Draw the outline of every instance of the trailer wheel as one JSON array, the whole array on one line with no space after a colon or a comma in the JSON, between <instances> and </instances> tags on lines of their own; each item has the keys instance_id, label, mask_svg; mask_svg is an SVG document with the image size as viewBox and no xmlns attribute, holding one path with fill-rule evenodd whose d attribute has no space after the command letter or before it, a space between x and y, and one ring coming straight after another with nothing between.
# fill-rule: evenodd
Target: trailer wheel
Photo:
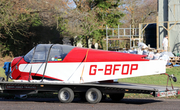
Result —
<instances>
[{"instance_id":1,"label":"trailer wheel","mask_svg":"<svg viewBox=\"0 0 180 110\"><path fill-rule=\"evenodd\" d=\"M124 94L125 93L121 93L117 94L109 94L109 95L113 102L117 102L121 100L122 98L123 100Z\"/></svg>"},{"instance_id":2,"label":"trailer wheel","mask_svg":"<svg viewBox=\"0 0 180 110\"><path fill-rule=\"evenodd\" d=\"M59 97L60 102L65 103L69 103L73 101L74 97L74 92L71 90L73 89L67 88L66 87L61 89L60 90L58 94L58 99Z\"/></svg>"},{"instance_id":3,"label":"trailer wheel","mask_svg":"<svg viewBox=\"0 0 180 110\"><path fill-rule=\"evenodd\" d=\"M88 89L85 95L86 100L90 103L93 104L95 104L100 102L102 98L102 93L100 92L101 91L95 88L91 88L89 89Z\"/></svg>"}]
</instances>

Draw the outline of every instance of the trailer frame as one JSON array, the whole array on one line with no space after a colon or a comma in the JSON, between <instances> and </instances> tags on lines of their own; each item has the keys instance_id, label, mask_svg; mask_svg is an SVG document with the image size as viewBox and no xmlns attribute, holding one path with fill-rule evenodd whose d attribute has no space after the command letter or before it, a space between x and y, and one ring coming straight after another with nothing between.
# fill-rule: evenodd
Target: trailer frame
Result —
<instances>
[{"instance_id":1,"label":"trailer frame","mask_svg":"<svg viewBox=\"0 0 180 110\"><path fill-rule=\"evenodd\" d=\"M137 93L150 94L154 96L155 97L165 97L179 95L180 93L180 92L179 88L173 88L164 86L146 85L142 84L124 83L101 83L97 82L93 83L73 83L53 82L54 81L46 82L31 82L25 81L19 82L21 81L15 82L11 82L3 81L1 82L0 83L0 91L1 93L18 94L18 95L25 94L34 94L46 92L58 92L58 97L61 102L66 103L71 103L74 98L74 96L67 96L67 94L70 95L74 95L74 93L82 93L86 99L89 103L98 103L101 101L102 95L103 94L108 94L113 101L117 101L121 100L124 96L125 93ZM70 100L61 100L66 96L72 99ZM93 97L96 96L100 98L98 99L92 99L90 100L91 97ZM64 94L65 96L60 97L62 96L59 95ZM94 96L87 96L88 94ZM89 91L90 89L90 93L86 93ZM63 94L62 92L59 92L63 90ZM113 96L117 96L117 98L115 97Z\"/></svg>"}]
</instances>

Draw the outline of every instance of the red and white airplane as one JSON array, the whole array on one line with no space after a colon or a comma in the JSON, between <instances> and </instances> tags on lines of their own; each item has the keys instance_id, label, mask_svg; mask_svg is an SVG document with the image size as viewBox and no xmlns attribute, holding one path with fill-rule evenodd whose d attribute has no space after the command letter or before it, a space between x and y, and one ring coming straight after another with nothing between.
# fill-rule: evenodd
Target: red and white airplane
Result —
<instances>
[{"instance_id":1,"label":"red and white airplane","mask_svg":"<svg viewBox=\"0 0 180 110\"><path fill-rule=\"evenodd\" d=\"M32 80L41 79L54 80L66 82L81 83L110 80L117 79L134 77L158 74L166 72L166 61L160 60L151 60L145 59L146 55L140 55L124 53L109 51L90 49L64 45L56 44L40 44L35 47L28 53L24 56L14 58L11 64L11 78L17 80Z\"/></svg>"}]
</instances>

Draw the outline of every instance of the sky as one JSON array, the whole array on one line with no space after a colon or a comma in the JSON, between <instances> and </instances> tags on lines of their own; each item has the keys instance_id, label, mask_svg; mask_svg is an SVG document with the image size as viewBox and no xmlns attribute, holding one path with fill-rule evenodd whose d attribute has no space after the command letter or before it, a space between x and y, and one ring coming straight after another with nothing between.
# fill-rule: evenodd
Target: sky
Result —
<instances>
[{"instance_id":1,"label":"sky","mask_svg":"<svg viewBox=\"0 0 180 110\"><path fill-rule=\"evenodd\" d=\"M70 7L75 8L76 8L76 5L73 0L68 0L74 4L69 5Z\"/></svg>"}]
</instances>

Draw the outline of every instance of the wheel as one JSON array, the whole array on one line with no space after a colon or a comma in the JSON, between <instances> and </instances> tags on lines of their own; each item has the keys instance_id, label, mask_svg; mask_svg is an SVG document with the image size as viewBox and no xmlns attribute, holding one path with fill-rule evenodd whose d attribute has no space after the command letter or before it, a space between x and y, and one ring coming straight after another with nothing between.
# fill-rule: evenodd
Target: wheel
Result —
<instances>
[{"instance_id":1,"label":"wheel","mask_svg":"<svg viewBox=\"0 0 180 110\"><path fill-rule=\"evenodd\" d=\"M177 78L176 77L172 77L173 81L176 82L177 82Z\"/></svg>"},{"instance_id":2,"label":"wheel","mask_svg":"<svg viewBox=\"0 0 180 110\"><path fill-rule=\"evenodd\" d=\"M71 90L73 89L67 88L66 87L61 89L60 90L58 94L58 99L59 97L60 102L65 103L69 103L73 101L74 97L74 92Z\"/></svg>"},{"instance_id":3,"label":"wheel","mask_svg":"<svg viewBox=\"0 0 180 110\"><path fill-rule=\"evenodd\" d=\"M121 100L122 98L123 100L124 94L125 93L120 93L118 94L109 94L109 95L112 100L112 101L117 102Z\"/></svg>"},{"instance_id":4,"label":"wheel","mask_svg":"<svg viewBox=\"0 0 180 110\"><path fill-rule=\"evenodd\" d=\"M95 88L91 88L89 89L88 89L85 95L86 100L90 103L93 104L95 104L100 102L102 98L102 93L100 92L101 91Z\"/></svg>"}]
</instances>

